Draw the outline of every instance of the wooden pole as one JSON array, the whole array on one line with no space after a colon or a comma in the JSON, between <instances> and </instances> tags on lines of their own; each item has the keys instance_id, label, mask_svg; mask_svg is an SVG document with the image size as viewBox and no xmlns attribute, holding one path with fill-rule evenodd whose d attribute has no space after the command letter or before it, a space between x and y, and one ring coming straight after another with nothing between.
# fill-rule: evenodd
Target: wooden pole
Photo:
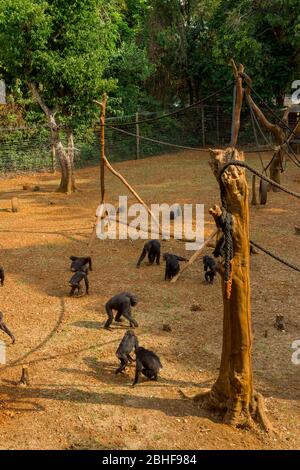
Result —
<instances>
[{"instance_id":1,"label":"wooden pole","mask_svg":"<svg viewBox=\"0 0 300 470\"><path fill-rule=\"evenodd\" d=\"M140 113L136 112L136 159L139 159L140 151L140 146L139 129L139 114Z\"/></svg>"},{"instance_id":2,"label":"wooden pole","mask_svg":"<svg viewBox=\"0 0 300 470\"><path fill-rule=\"evenodd\" d=\"M161 230L160 223L147 205L140 197L138 194L126 180L122 175L113 168L107 159L105 155L104 158L105 166L119 179L120 179L123 183L129 190L134 196L145 208L149 214L155 222L160 230Z\"/></svg>"},{"instance_id":3,"label":"wooden pole","mask_svg":"<svg viewBox=\"0 0 300 470\"><path fill-rule=\"evenodd\" d=\"M205 146L205 117L204 106L202 106L201 109L202 128L202 142L204 148Z\"/></svg>"},{"instance_id":4,"label":"wooden pole","mask_svg":"<svg viewBox=\"0 0 300 470\"><path fill-rule=\"evenodd\" d=\"M104 92L101 104L100 128L100 133L101 151L100 170L100 174L101 196L101 204L105 203L104 202L105 194L105 165L104 161L105 155L105 118L106 112L107 96Z\"/></svg>"},{"instance_id":5,"label":"wooden pole","mask_svg":"<svg viewBox=\"0 0 300 470\"><path fill-rule=\"evenodd\" d=\"M184 266L178 274L172 278L171 283L175 283L180 277L183 273L183 272L189 268L200 255L205 247L215 238L219 230L217 228L201 246L191 257L186 265L184 265Z\"/></svg>"},{"instance_id":6,"label":"wooden pole","mask_svg":"<svg viewBox=\"0 0 300 470\"><path fill-rule=\"evenodd\" d=\"M244 71L244 67L241 63L238 70L233 59L232 58L230 62L233 69L233 73L235 78L235 82L233 104L232 124L231 137L231 146L236 148L237 143L240 126L240 117L243 99L243 89L242 85L243 81L241 75Z\"/></svg>"},{"instance_id":7,"label":"wooden pole","mask_svg":"<svg viewBox=\"0 0 300 470\"><path fill-rule=\"evenodd\" d=\"M219 146L220 141L220 137L219 120L219 104L217 103L216 119L217 131L217 143Z\"/></svg>"},{"instance_id":8,"label":"wooden pole","mask_svg":"<svg viewBox=\"0 0 300 470\"><path fill-rule=\"evenodd\" d=\"M258 204L257 200L256 185L256 175L252 175L252 196L251 205L256 205Z\"/></svg>"}]
</instances>

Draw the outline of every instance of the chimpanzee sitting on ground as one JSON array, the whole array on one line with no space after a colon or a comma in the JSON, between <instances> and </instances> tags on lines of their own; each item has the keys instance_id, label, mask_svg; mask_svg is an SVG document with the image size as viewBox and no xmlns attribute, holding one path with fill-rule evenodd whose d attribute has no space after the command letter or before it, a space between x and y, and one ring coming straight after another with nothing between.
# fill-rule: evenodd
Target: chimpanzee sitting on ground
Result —
<instances>
[{"instance_id":1,"label":"chimpanzee sitting on ground","mask_svg":"<svg viewBox=\"0 0 300 470\"><path fill-rule=\"evenodd\" d=\"M165 280L169 279L170 280L176 275L177 275L180 270L179 260L180 261L187 261L187 259L173 254L165 253L164 252L163 257L163 258L166 262L165 276Z\"/></svg>"},{"instance_id":2,"label":"chimpanzee sitting on ground","mask_svg":"<svg viewBox=\"0 0 300 470\"><path fill-rule=\"evenodd\" d=\"M5 273L3 267L0 266L0 283L2 287L4 284L5 277Z\"/></svg>"},{"instance_id":3,"label":"chimpanzee sitting on ground","mask_svg":"<svg viewBox=\"0 0 300 470\"><path fill-rule=\"evenodd\" d=\"M86 290L85 294L88 295L89 293L88 269L89 268L81 268L81 270L76 271L69 281L69 283L71 287L70 296L74 296L75 291L77 290L77 292L76 296L78 297L82 295L82 291L81 282L84 281Z\"/></svg>"},{"instance_id":4,"label":"chimpanzee sitting on ground","mask_svg":"<svg viewBox=\"0 0 300 470\"><path fill-rule=\"evenodd\" d=\"M216 276L217 272L217 265L215 261L212 257L208 256L204 256L203 259L204 268L205 274L205 278L206 282L213 284L214 278Z\"/></svg>"},{"instance_id":5,"label":"chimpanzee sitting on ground","mask_svg":"<svg viewBox=\"0 0 300 470\"><path fill-rule=\"evenodd\" d=\"M116 374L121 373L126 367L128 363L129 362L133 362L134 360L130 355L130 354L133 350L134 349L138 348L138 341L137 337L133 331L129 329L125 334L122 339L116 352L116 356L117 356L121 363L121 364L116 371Z\"/></svg>"},{"instance_id":6,"label":"chimpanzee sitting on ground","mask_svg":"<svg viewBox=\"0 0 300 470\"><path fill-rule=\"evenodd\" d=\"M146 242L143 248L143 250L137 263L137 268L139 268L141 263L145 257L148 252L148 259L150 264L152 265L156 259L156 264L159 265L160 263L160 254L161 246L159 241L157 240L151 240L147 242Z\"/></svg>"},{"instance_id":7,"label":"chimpanzee sitting on ground","mask_svg":"<svg viewBox=\"0 0 300 470\"><path fill-rule=\"evenodd\" d=\"M89 268L92 272L92 262L91 257L82 257L70 256L70 260L72 261L71 266L71 271L75 272L77 271L81 271L83 267L84 269L88 263L89 267Z\"/></svg>"},{"instance_id":8,"label":"chimpanzee sitting on ground","mask_svg":"<svg viewBox=\"0 0 300 470\"><path fill-rule=\"evenodd\" d=\"M3 314L4 313L0 312L0 330L1 330L5 333L12 339L12 343L14 344L15 343L15 339L14 335L13 335L5 324L3 320Z\"/></svg>"},{"instance_id":9,"label":"chimpanzee sitting on ground","mask_svg":"<svg viewBox=\"0 0 300 470\"><path fill-rule=\"evenodd\" d=\"M130 327L138 327L138 323L136 321L131 315L131 306L137 305L138 301L136 297L130 293L126 292L121 292L123 293L118 294L113 297L106 303L105 307L108 317L108 318L103 328L109 328L113 320L113 310L118 311L115 317L115 321L118 322L122 321L121 316L123 315L130 323Z\"/></svg>"},{"instance_id":10,"label":"chimpanzee sitting on ground","mask_svg":"<svg viewBox=\"0 0 300 470\"><path fill-rule=\"evenodd\" d=\"M133 386L138 383L141 372L145 376L151 380L157 380L158 375L159 371L162 367L159 357L153 352L142 347L137 347L135 351L136 355L136 367L135 378L133 384Z\"/></svg>"}]
</instances>

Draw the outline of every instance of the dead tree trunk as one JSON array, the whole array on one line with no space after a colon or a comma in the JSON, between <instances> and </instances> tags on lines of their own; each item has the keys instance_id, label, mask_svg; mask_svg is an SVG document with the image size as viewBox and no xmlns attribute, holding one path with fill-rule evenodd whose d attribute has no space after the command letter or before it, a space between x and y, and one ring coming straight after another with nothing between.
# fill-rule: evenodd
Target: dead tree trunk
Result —
<instances>
[{"instance_id":1,"label":"dead tree trunk","mask_svg":"<svg viewBox=\"0 0 300 470\"><path fill-rule=\"evenodd\" d=\"M221 363L219 375L211 390L207 394L195 396L196 400L203 399L206 406L224 411L225 415L225 422L240 427L251 427L253 423L253 418L259 416L266 430L270 430L271 426L265 416L260 395L255 394L253 388L252 357L252 342L250 296L250 264L249 241L249 214L248 187L244 169L233 166L228 167L220 178L220 171L224 164L231 160L244 160L244 155L232 147L225 150L210 150L211 156L210 164L214 174L220 185L222 200L227 212L232 215L232 228L233 258L231 262L232 284L230 297L224 283L225 272L223 264L220 264L219 269L222 278L223 300L224 309L223 316L223 341ZM214 206L210 211L217 222L223 210L218 206Z\"/></svg>"},{"instance_id":2,"label":"dead tree trunk","mask_svg":"<svg viewBox=\"0 0 300 470\"><path fill-rule=\"evenodd\" d=\"M69 151L70 150L66 151L62 143L60 138L59 127L56 121L55 117L55 113L48 108L41 96L35 84L29 82L28 85L34 99L39 105L44 112L47 117L48 123L51 130L52 144L54 146L56 155L58 159L61 169L61 179L59 187L57 191L66 193L71 194L75 189L74 162L73 158L69 155ZM71 146L73 141L72 139ZM73 134L72 135L73 140Z\"/></svg>"}]
</instances>

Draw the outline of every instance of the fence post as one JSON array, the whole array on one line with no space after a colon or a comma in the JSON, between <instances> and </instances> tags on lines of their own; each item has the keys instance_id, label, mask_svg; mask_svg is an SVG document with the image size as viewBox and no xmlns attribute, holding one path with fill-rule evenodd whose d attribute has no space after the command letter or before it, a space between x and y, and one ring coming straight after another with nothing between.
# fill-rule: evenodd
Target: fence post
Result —
<instances>
[{"instance_id":1,"label":"fence post","mask_svg":"<svg viewBox=\"0 0 300 470\"><path fill-rule=\"evenodd\" d=\"M201 109L202 121L202 142L204 148L205 146L205 118L204 107L203 105Z\"/></svg>"},{"instance_id":2,"label":"fence post","mask_svg":"<svg viewBox=\"0 0 300 470\"><path fill-rule=\"evenodd\" d=\"M216 116L217 134L217 143L219 146L220 141L220 137L219 120L219 104L217 104Z\"/></svg>"},{"instance_id":3,"label":"fence post","mask_svg":"<svg viewBox=\"0 0 300 470\"><path fill-rule=\"evenodd\" d=\"M139 159L140 147L139 129L139 114L140 113L136 112L136 159Z\"/></svg>"}]
</instances>

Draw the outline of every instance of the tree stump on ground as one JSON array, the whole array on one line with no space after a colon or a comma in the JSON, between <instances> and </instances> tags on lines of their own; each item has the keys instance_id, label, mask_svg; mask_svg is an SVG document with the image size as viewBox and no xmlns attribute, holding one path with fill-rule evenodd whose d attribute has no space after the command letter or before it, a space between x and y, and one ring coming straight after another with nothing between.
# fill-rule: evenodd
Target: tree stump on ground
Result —
<instances>
[{"instance_id":1,"label":"tree stump on ground","mask_svg":"<svg viewBox=\"0 0 300 470\"><path fill-rule=\"evenodd\" d=\"M11 200L12 212L16 213L17 211L18 213L19 207L19 202L17 197L13 197Z\"/></svg>"}]
</instances>

